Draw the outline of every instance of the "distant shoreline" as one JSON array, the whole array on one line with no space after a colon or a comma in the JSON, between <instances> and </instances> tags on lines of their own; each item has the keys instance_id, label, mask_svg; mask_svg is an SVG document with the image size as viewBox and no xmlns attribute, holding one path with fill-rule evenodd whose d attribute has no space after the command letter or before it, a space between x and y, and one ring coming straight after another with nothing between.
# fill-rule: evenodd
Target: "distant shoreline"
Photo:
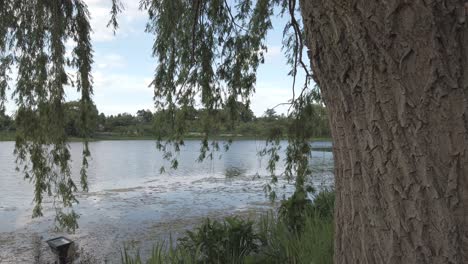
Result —
<instances>
[{"instance_id":1,"label":"distant shoreline","mask_svg":"<svg viewBox=\"0 0 468 264\"><path fill-rule=\"evenodd\" d=\"M112 135L107 136L98 136L90 138L88 142L107 141L111 141L116 140L114 141L125 140L151 140L155 142L156 138L152 136L130 136ZM266 140L266 137L257 137L252 135L248 135L224 136L223 135L215 137L209 139L224 140ZM0 132L0 142L11 141L15 141L15 133L9 132ZM184 140L201 140L204 138L200 136L188 135L184 137ZM332 138L322 137L312 138L311 141L332 141ZM85 140L82 138L70 137L68 141L71 142L82 142ZM287 140L287 137L282 139Z\"/></svg>"}]
</instances>

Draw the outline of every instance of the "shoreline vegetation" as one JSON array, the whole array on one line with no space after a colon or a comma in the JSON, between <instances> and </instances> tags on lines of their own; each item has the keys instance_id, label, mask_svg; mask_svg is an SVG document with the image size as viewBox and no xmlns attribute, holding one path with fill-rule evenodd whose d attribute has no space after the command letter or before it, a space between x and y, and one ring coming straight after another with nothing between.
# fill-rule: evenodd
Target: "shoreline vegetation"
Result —
<instances>
[{"instance_id":1,"label":"shoreline vegetation","mask_svg":"<svg viewBox=\"0 0 468 264\"><path fill-rule=\"evenodd\" d=\"M207 126L205 119L212 114L203 109L176 110L173 114L162 111L157 112L141 109L135 114L123 113L115 115L106 115L98 111L94 104L90 116L90 124L85 134L81 119L80 103L76 101L64 103L65 124L64 131L70 142L81 142L87 136L89 141L112 140L145 140L168 139L177 134L180 139L182 134L184 139L189 140L204 139L204 135L208 134L210 139L231 140L264 140L273 138L278 139L287 139L292 133L293 119L282 114L278 114L272 109L268 109L262 116L258 117L247 107L239 102L236 108L239 118L233 118L232 109L220 109L215 112L216 120L216 126ZM308 122L303 124L308 136L312 141L323 140L332 140L328 123L328 119L325 109L322 105L316 104L310 110ZM15 113L11 116L0 111L0 141L15 141L16 125ZM184 129L174 126L172 118L175 116L184 116Z\"/></svg>"},{"instance_id":2,"label":"shoreline vegetation","mask_svg":"<svg viewBox=\"0 0 468 264\"><path fill-rule=\"evenodd\" d=\"M333 219L334 209L335 193L333 189L327 189L313 195L314 201L298 196L293 196L287 200L281 202L281 205L276 212L267 213L255 219L245 219L237 216L227 217L220 221L206 219L199 225L175 241L170 238L168 241L156 240L151 253L147 256L141 257L138 248L124 248L121 253L121 264L132 264L189 263L323 263L333 263L333 245L334 223ZM97 261L88 255L86 259L81 259L81 263L93 263Z\"/></svg>"},{"instance_id":3,"label":"shoreline vegetation","mask_svg":"<svg viewBox=\"0 0 468 264\"><path fill-rule=\"evenodd\" d=\"M158 139L153 136L139 136L121 135L117 134L113 135L111 134L107 134L99 135L99 134L88 139L89 142L108 141L131 140L149 140L153 141ZM260 137L252 135L231 135L221 134L215 137L211 137L208 139L223 140L267 140L267 137ZM15 132L10 132L0 131L0 142L11 141L15 141ZM205 138L200 135L187 134L189 135L184 136L184 140L201 140ZM329 137L317 137L310 140L311 142L320 141L329 141L333 140ZM83 142L85 138L75 137L69 137L68 140L70 142ZM288 140L285 136L284 140Z\"/></svg>"},{"instance_id":4,"label":"shoreline vegetation","mask_svg":"<svg viewBox=\"0 0 468 264\"><path fill-rule=\"evenodd\" d=\"M143 261L137 251L122 251L122 264L159 263L302 263L306 262L321 263L333 263L333 219L334 191L327 191L316 194L312 192L313 201L309 200L304 190L295 192L291 198L281 201L281 205L277 211L252 220L230 217L220 221L207 219L197 227L188 232L175 243L171 241L158 241L155 237L155 245L152 254ZM87 134L89 142L128 140L160 140L171 139L174 135L185 140L203 140L208 133L208 140L286 140L294 136L296 123L292 117L277 114L273 109L268 109L262 117L256 117L250 109L241 103L237 105L237 114L233 115L229 113L232 109L215 110L216 122L214 127L208 126L204 119L212 114L203 109L175 110L174 116L184 115L184 129L174 127L169 114L165 112L152 112L148 110L140 110L134 115L126 113L107 116L99 112L95 106L91 118L91 125L85 128L81 122L80 102L67 102L65 106L65 123L64 132L69 142L82 142ZM308 113L308 121L300 124L309 142L320 141L331 141L327 115L323 105L313 105ZM25 133L20 130L16 131L15 115L9 116L0 112L0 141L15 141L16 133ZM78 263L97 263L84 260Z\"/></svg>"}]
</instances>

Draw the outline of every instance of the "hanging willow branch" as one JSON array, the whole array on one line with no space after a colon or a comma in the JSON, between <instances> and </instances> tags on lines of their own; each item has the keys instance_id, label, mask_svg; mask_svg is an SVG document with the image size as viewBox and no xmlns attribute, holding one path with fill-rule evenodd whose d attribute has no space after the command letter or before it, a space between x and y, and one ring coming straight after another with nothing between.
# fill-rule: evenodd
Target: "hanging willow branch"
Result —
<instances>
[{"instance_id":1,"label":"hanging willow branch","mask_svg":"<svg viewBox=\"0 0 468 264\"><path fill-rule=\"evenodd\" d=\"M303 43L301 23L295 17L298 10L295 0L239 0L235 1L217 0L206 1L202 0L143 0L141 7L147 11L150 19L147 25L147 32L155 34L155 42L153 48L153 56L159 61L152 84L156 106L163 114L156 121L172 124L172 130L158 130L159 140L157 145L174 169L178 166L177 155L186 133L186 119L193 108L201 106L204 110L204 139L201 144L199 160L213 157L213 152L219 149L218 142L214 141L210 144L208 139L217 135L220 109L227 109L230 114L229 120L236 120L238 113L237 109L239 102L248 106L252 95L255 89L256 75L259 64L264 62L264 54L267 50L266 43L267 32L272 28L271 20L275 10L280 10L280 14L289 16L290 22L285 26L284 37L284 50L289 63L292 68L290 74L293 78L293 94L295 89L295 82L299 66L305 72L305 83L299 96L291 99L289 103L294 109L290 114L293 118L303 121L301 112L305 105L314 103L310 96L314 89L309 89L310 71L302 59ZM287 132L290 136L290 146L287 150L287 175L297 175L297 179L302 179L311 172L304 167L308 160L310 147L308 141L310 137L302 133ZM271 133L276 136L269 141L266 152L270 158L270 168L275 168L274 164L278 161L276 148L283 133ZM298 189L303 189L303 180L299 180ZM297 128L300 123L293 123ZM201 101L201 105L194 104ZM303 151L302 156L297 153Z\"/></svg>"},{"instance_id":2,"label":"hanging willow branch","mask_svg":"<svg viewBox=\"0 0 468 264\"><path fill-rule=\"evenodd\" d=\"M264 62L264 54L267 49L265 40L268 32L272 27L271 18L278 7L281 15L287 14L291 20L285 25L283 48L291 68L293 96L289 103L294 110L289 115L295 119L288 134L290 144L286 151L286 170L283 174L296 179L296 189L304 190L304 179L311 171L307 169L310 149L308 141L312 136L296 130L304 129L304 120L311 117L310 111L306 111L318 97L318 87L309 87L311 75L310 70L302 59L304 47L301 22L296 19L297 7L296 0L231 0L207 0L141 0L140 7L148 12L149 18L146 31L155 35L153 54L159 64L156 70L153 82L155 104L160 113L156 118L157 123L162 122L171 124L171 128L156 126L158 137L157 148L163 151L165 159L169 161L172 168L178 168L177 156L186 133L186 122L199 97L203 110L204 138L201 143L199 161L213 157L214 152L220 149L217 141L209 142L209 138L217 135L219 129L220 109L229 109L230 120L237 120L239 102L249 107L251 94L255 91L256 74L259 64ZM283 137L283 132L272 131L263 154L267 153L269 157L269 168L272 173L273 182L275 182L274 167L278 161L279 139ZM305 83L298 97L295 96L295 85L299 66L305 72Z\"/></svg>"},{"instance_id":3,"label":"hanging willow branch","mask_svg":"<svg viewBox=\"0 0 468 264\"><path fill-rule=\"evenodd\" d=\"M186 132L185 123L190 111L195 106L196 98L200 98L202 106L205 110L204 129L205 138L201 146L200 160L213 156L213 151L220 149L217 142L208 143L208 138L217 134L220 109L228 107L235 108L239 100L249 105L249 99L254 89L256 71L264 56L266 32L271 28L270 18L273 11L271 1L261 0L254 5L249 1L239 1L237 13L232 13L227 1L221 0L208 1L198 0L193 1L173 0L151 1L151 0L142 1L142 8L147 10L150 19L146 30L156 36L153 52L159 63L152 83L156 107L166 115L158 120L172 124L172 131L158 131L159 139L158 148L166 152L165 156L175 168L177 164L177 154Z\"/></svg>"},{"instance_id":4,"label":"hanging willow branch","mask_svg":"<svg viewBox=\"0 0 468 264\"><path fill-rule=\"evenodd\" d=\"M51 196L57 211L56 218L58 225L73 231L77 226L77 216L70 207L77 202L75 194L78 189L70 171L70 153L65 132L64 108L65 88L75 84L82 96L81 103L82 120L86 131L91 131L87 128L89 107L92 103L91 96L92 92L91 77L92 51L90 37L89 13L85 4L82 0L56 1L33 0L29 1L15 0L1 1L0 0L0 106L3 107L6 100L6 90L12 88L12 98L17 105L16 120L17 128L15 150L18 171L22 171L25 178L34 183L34 202L33 217L43 216L42 203L47 196ZM81 172L81 187L87 191L86 169L89 152L87 142L84 142L83 165ZM66 57L66 43L75 43L71 57ZM76 80L72 80L66 68L73 68L77 69ZM18 72L16 80L12 80L12 71L15 67ZM13 82L12 87L8 86L9 82Z\"/></svg>"},{"instance_id":5,"label":"hanging willow branch","mask_svg":"<svg viewBox=\"0 0 468 264\"><path fill-rule=\"evenodd\" d=\"M160 113L155 121L171 124L170 129L165 126L157 126L158 142L157 146L174 169L178 166L177 156L186 133L186 122L195 107L203 106L204 139L201 144L199 160L210 158L220 147L217 141L208 141L219 132L220 109L228 109L232 121L238 120L243 105L248 108L255 86L257 69L264 60L267 33L272 27L271 19L277 9L291 18L284 31L284 51L292 68L291 73L295 78L299 64L305 70L306 82L299 96L289 101L295 109L290 115L296 119L288 133L290 145L287 150L287 171L283 174L296 178L298 191L303 189L303 179L310 172L307 168L310 135L300 132L308 107L313 101L314 89L308 88L309 70L302 60L303 42L301 24L294 16L297 9L295 0L141 0L140 7L148 12L149 19L146 30L155 35L153 55L159 63L152 82L155 104ZM90 36L91 29L87 7L83 0L0 0L0 111L4 109L8 89L12 89L13 99L17 105L16 120L17 130L15 152L17 159L17 169L34 184L34 203L33 217L42 216L42 203L46 197L51 196L57 210L56 219L59 225L74 230L77 226L78 215L70 208L77 202L75 195L78 190L70 171L70 153L64 126L64 105L65 88L73 86L81 93L81 121L86 138L90 135L89 114L93 108L91 69L93 54ZM88 190L86 172L90 152L86 140L84 144L80 184L83 190ZM124 9L121 0L109 0L112 4L109 26L118 29L117 15ZM278 150L273 149L270 153L271 169L278 160ZM272 134L270 141L278 145L281 132ZM67 57L67 47L65 43L73 43L71 57ZM16 79L12 73L16 68L18 73ZM70 70L76 69L76 73L71 75Z\"/></svg>"}]
</instances>

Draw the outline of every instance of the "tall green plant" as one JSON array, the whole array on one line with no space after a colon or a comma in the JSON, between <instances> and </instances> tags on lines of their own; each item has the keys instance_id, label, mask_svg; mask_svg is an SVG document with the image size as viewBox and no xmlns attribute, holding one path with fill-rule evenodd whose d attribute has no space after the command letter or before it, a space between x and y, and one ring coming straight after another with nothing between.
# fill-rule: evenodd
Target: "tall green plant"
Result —
<instances>
[{"instance_id":1,"label":"tall green plant","mask_svg":"<svg viewBox=\"0 0 468 264\"><path fill-rule=\"evenodd\" d=\"M302 230L299 232L292 230L288 224L271 215L263 217L260 221L260 229L259 234L263 239L263 243L259 254L248 258L249 263L325 263L333 263L333 218L322 218L315 214L309 214L304 217Z\"/></svg>"},{"instance_id":2,"label":"tall green plant","mask_svg":"<svg viewBox=\"0 0 468 264\"><path fill-rule=\"evenodd\" d=\"M201 226L192 231L188 231L186 237L179 239L179 247L189 252L197 253L199 257L192 256L196 263L241 263L244 257L258 250L259 242L258 237L254 231L253 222L240 219L236 217L228 217L222 222L206 220Z\"/></svg>"},{"instance_id":3,"label":"tall green plant","mask_svg":"<svg viewBox=\"0 0 468 264\"><path fill-rule=\"evenodd\" d=\"M287 263L333 263L333 238L334 226L333 222L334 190L326 190L317 194L313 202L309 201L308 206L309 210L299 218L290 217L286 219L273 213L267 213L254 222L242 220L238 218L226 218L223 222L207 220L194 230L187 232L186 236L179 239L175 247L171 240L167 247L165 243L157 243L146 264L171 263L276 263L280 264ZM141 258L124 251L122 259L122 264L137 264L144 263ZM301 230L291 228L291 219L300 220Z\"/></svg>"}]
</instances>

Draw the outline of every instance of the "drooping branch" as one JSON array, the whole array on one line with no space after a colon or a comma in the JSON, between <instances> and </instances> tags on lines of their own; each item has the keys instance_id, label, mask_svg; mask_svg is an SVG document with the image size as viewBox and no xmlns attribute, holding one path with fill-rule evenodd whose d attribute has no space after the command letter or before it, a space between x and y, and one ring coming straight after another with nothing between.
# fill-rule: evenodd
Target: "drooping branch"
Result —
<instances>
[{"instance_id":1,"label":"drooping branch","mask_svg":"<svg viewBox=\"0 0 468 264\"><path fill-rule=\"evenodd\" d=\"M77 216L70 207L77 202L75 194L78 189L72 178L70 167L71 157L65 131L64 105L65 99L65 90L75 83L70 78L66 68L70 67L77 70L77 88L82 92L82 105L83 125L87 126L87 105L92 103L91 73L92 55L90 36L89 14L85 4L82 0L62 1L0 1L0 79L0 99L2 108L6 99L5 92L9 81L12 82L13 98L17 106L16 117L16 137L15 152L17 159L17 170L22 172L25 178L30 180L34 185L34 202L33 217L42 216L42 202L51 195L57 211L56 220L59 226L74 230L77 226ZM87 187L86 171L88 151L86 143L82 170L81 185L86 191ZM72 57L67 57L66 41L76 44ZM11 77L11 68L17 68L18 75L15 81Z\"/></svg>"},{"instance_id":2,"label":"drooping branch","mask_svg":"<svg viewBox=\"0 0 468 264\"><path fill-rule=\"evenodd\" d=\"M225 0L202 1L170 0L141 0L140 8L148 10L149 20L146 31L156 34L152 53L159 63L151 85L154 89L155 104L164 114L160 121L174 124L169 131L156 131L159 135L158 147L163 151L173 167L177 167L177 154L183 141L188 114L198 100L206 110L203 119L205 138L202 142L200 157L212 157L214 153L207 153L219 149L218 142L208 143L208 138L219 132L220 108L230 108L234 114L239 100L248 106L255 87L257 69L264 60L267 33L272 27L271 18L276 7L288 8L291 19L290 25L294 32L294 75L300 64L306 73L306 80L310 76L308 69L302 61L302 41L300 21L295 20L296 0L237 0L231 5ZM13 96L18 107L17 116L16 152L18 168L35 186L35 202L34 217L42 214L42 201L49 195L54 196L57 207L68 208L77 201L74 196L77 188L71 177L69 168L70 156L63 125L63 105L65 98L65 89L75 83L82 97L80 104L84 135L91 129L86 125L89 120L88 112L92 104L91 65L93 61L89 17L86 5L82 0L58 1L31 1L14 0L0 2L0 109L4 104L12 67L18 67L18 78L14 85ZM73 211L67 213L58 208L57 221L73 229L77 227L76 216ZM124 9L121 0L112 0L111 18L108 24L116 30L118 26L117 16ZM88 165L89 148L84 143L80 186L87 190L86 169ZM71 59L66 57L65 42L70 41L75 44ZM299 100L307 93L305 87L298 98L293 98L291 105L300 110ZM68 76L67 67L77 69L75 81ZM307 139L303 134L297 134L298 141Z\"/></svg>"},{"instance_id":3,"label":"drooping branch","mask_svg":"<svg viewBox=\"0 0 468 264\"><path fill-rule=\"evenodd\" d=\"M310 78L311 76L307 66L304 62L302 58L303 54L303 49L304 45L302 33L298 22L295 17L296 5L296 0L288 0L289 2L289 12L291 19L291 23L294 29L295 35L297 39L297 44L296 44L298 48L297 54L298 60L299 62L306 74L306 78Z\"/></svg>"},{"instance_id":4,"label":"drooping branch","mask_svg":"<svg viewBox=\"0 0 468 264\"><path fill-rule=\"evenodd\" d=\"M224 0L225 6L226 10L227 9L231 19L232 24L238 28L245 31L247 31L249 30L245 28L237 23L235 18L232 13L231 9L228 3L227 4L227 0Z\"/></svg>"},{"instance_id":5,"label":"drooping branch","mask_svg":"<svg viewBox=\"0 0 468 264\"><path fill-rule=\"evenodd\" d=\"M124 7L124 6L121 1L122 0L110 0L112 1L111 12L110 10L111 17L107 25L107 27L112 27L114 34L115 34L119 26L117 16L123 11Z\"/></svg>"}]
</instances>

